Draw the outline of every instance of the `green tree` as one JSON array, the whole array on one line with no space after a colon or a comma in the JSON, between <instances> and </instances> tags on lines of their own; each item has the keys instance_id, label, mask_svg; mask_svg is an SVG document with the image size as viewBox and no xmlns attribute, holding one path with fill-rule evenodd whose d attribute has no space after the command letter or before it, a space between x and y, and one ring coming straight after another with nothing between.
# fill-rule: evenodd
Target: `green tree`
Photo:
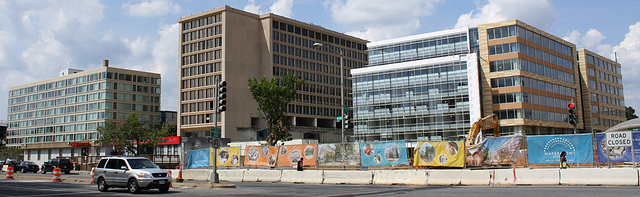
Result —
<instances>
[{"instance_id":1,"label":"green tree","mask_svg":"<svg viewBox=\"0 0 640 197\"><path fill-rule=\"evenodd\" d=\"M126 117L124 121L120 121L116 122L112 121L107 122L104 127L100 126L97 130L101 133L101 138L96 141L105 145L114 146L119 150L124 148L126 152L136 156L139 156L146 147L154 147L160 141L162 137L170 136L176 133L175 124L166 124L161 128L151 128L152 126L139 121L139 117L134 113L132 113Z\"/></svg>"},{"instance_id":2,"label":"green tree","mask_svg":"<svg viewBox=\"0 0 640 197\"><path fill-rule=\"evenodd\" d=\"M291 124L289 119L285 115L286 108L289 102L293 101L295 98L297 90L304 84L304 80L300 80L294 75L285 74L280 81L275 77L271 78L271 80L267 80L264 76L259 80L254 77L249 79L249 87L253 98L258 104L258 110L263 112L260 118L265 120L268 133L267 142L271 146L276 145L278 141L286 141L291 140L291 135L289 131Z\"/></svg>"},{"instance_id":3,"label":"green tree","mask_svg":"<svg viewBox=\"0 0 640 197\"><path fill-rule=\"evenodd\" d=\"M6 160L7 156L8 157L12 158L12 160L17 161L22 161L24 157L23 155L24 151L22 149L18 148L13 148L4 147L0 148L0 159L2 159L2 161Z\"/></svg>"},{"instance_id":4,"label":"green tree","mask_svg":"<svg viewBox=\"0 0 640 197\"><path fill-rule=\"evenodd\" d=\"M626 119L629 120L634 119L639 117L635 114L635 109L630 106L626 107Z\"/></svg>"}]
</instances>

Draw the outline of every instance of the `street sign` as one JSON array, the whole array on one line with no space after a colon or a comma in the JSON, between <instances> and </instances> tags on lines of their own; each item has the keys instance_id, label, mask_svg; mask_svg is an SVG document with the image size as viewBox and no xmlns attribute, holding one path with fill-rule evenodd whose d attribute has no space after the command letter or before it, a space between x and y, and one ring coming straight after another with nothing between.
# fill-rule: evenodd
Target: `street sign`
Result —
<instances>
[{"instance_id":1,"label":"street sign","mask_svg":"<svg viewBox=\"0 0 640 197\"><path fill-rule=\"evenodd\" d=\"M607 132L606 135L606 146L609 147L617 147L632 146L633 143L631 131L622 131L620 132Z\"/></svg>"},{"instance_id":2,"label":"street sign","mask_svg":"<svg viewBox=\"0 0 640 197\"><path fill-rule=\"evenodd\" d=\"M214 149L215 149L219 148L221 144L221 140L218 138L214 138L212 142L212 145Z\"/></svg>"},{"instance_id":3,"label":"street sign","mask_svg":"<svg viewBox=\"0 0 640 197\"><path fill-rule=\"evenodd\" d=\"M342 116L336 118L336 122L340 122L342 120Z\"/></svg>"},{"instance_id":4,"label":"street sign","mask_svg":"<svg viewBox=\"0 0 640 197\"><path fill-rule=\"evenodd\" d=\"M345 111L349 111L351 109L349 107L345 107L343 108Z\"/></svg>"},{"instance_id":5,"label":"street sign","mask_svg":"<svg viewBox=\"0 0 640 197\"><path fill-rule=\"evenodd\" d=\"M211 132L210 136L214 138L221 138L221 128L213 127L211 127Z\"/></svg>"}]
</instances>

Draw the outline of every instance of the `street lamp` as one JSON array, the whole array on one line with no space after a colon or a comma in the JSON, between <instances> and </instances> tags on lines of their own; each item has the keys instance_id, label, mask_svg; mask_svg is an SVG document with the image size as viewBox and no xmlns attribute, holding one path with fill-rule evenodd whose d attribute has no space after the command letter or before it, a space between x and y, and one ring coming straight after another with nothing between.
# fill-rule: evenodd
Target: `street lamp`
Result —
<instances>
[{"instance_id":1,"label":"street lamp","mask_svg":"<svg viewBox=\"0 0 640 197\"><path fill-rule=\"evenodd\" d=\"M344 107L345 107L344 102L344 82L343 75L344 77L343 71L344 73L343 62L343 55L344 57L343 50L341 50L337 51L331 48L325 46L324 44L320 43L314 43L313 46L317 48L319 48L324 47L328 49L334 53L339 55L340 57L340 81L341 91L340 93L341 99L341 142L344 143L345 141L345 125L344 114L345 116Z\"/></svg>"}]
</instances>

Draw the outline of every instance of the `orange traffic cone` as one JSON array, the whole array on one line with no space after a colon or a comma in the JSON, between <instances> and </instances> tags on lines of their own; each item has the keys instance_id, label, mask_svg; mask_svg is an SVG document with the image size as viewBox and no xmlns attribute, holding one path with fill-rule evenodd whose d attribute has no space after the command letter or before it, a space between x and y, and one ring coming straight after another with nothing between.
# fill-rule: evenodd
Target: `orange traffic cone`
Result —
<instances>
[{"instance_id":1,"label":"orange traffic cone","mask_svg":"<svg viewBox=\"0 0 640 197\"><path fill-rule=\"evenodd\" d=\"M176 166L179 168L179 172L178 176L176 180L176 182L182 182L184 181L182 177L182 165L178 165L180 166Z\"/></svg>"},{"instance_id":2,"label":"orange traffic cone","mask_svg":"<svg viewBox=\"0 0 640 197\"><path fill-rule=\"evenodd\" d=\"M61 169L57 167L53 170L53 181L56 182L62 182L61 177Z\"/></svg>"},{"instance_id":3,"label":"orange traffic cone","mask_svg":"<svg viewBox=\"0 0 640 197\"><path fill-rule=\"evenodd\" d=\"M14 168L11 166L10 165L7 169L6 175L6 179L14 179L13 177L14 171L13 173Z\"/></svg>"},{"instance_id":4,"label":"orange traffic cone","mask_svg":"<svg viewBox=\"0 0 640 197\"><path fill-rule=\"evenodd\" d=\"M95 173L95 167L92 167L91 174L91 184L94 184L94 180L93 182L94 179Z\"/></svg>"},{"instance_id":5,"label":"orange traffic cone","mask_svg":"<svg viewBox=\"0 0 640 197\"><path fill-rule=\"evenodd\" d=\"M172 179L172 174L171 170L166 170L169 174L170 179ZM172 181L170 184L170 187L174 187L172 185Z\"/></svg>"}]
</instances>

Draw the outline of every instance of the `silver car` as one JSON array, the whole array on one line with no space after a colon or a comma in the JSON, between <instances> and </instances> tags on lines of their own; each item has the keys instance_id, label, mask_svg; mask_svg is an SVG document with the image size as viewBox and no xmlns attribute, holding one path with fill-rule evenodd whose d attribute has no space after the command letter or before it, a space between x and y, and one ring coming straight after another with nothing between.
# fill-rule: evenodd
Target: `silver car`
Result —
<instances>
[{"instance_id":1,"label":"silver car","mask_svg":"<svg viewBox=\"0 0 640 197\"><path fill-rule=\"evenodd\" d=\"M149 159L142 157L105 157L100 160L97 167L92 170L92 174L94 175L93 181L98 184L98 190L102 192L106 191L111 187L116 187L127 188L132 193L138 193L142 189L148 189L157 188L163 193L169 190L171 183L171 175L166 171L161 169Z\"/></svg>"}]
</instances>

